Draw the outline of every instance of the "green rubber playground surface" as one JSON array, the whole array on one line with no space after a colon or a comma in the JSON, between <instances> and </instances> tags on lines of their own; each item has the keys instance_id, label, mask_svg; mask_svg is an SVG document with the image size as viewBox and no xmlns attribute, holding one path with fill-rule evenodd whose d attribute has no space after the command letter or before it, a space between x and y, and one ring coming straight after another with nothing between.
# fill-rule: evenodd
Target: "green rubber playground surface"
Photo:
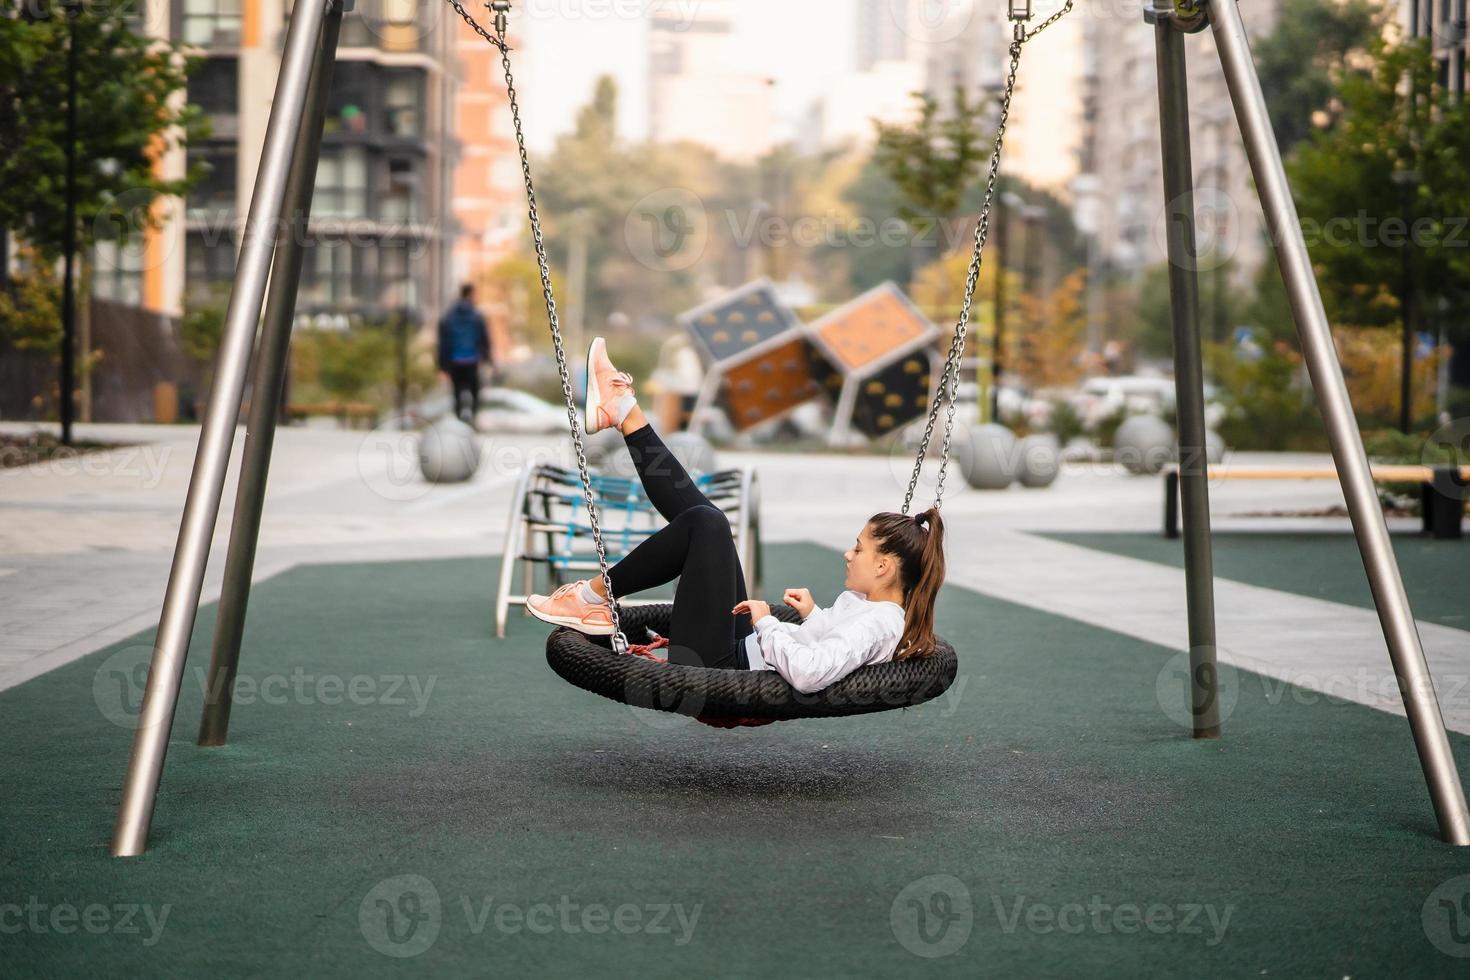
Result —
<instances>
[{"instance_id":1,"label":"green rubber playground surface","mask_svg":"<svg viewBox=\"0 0 1470 980\"><path fill-rule=\"evenodd\" d=\"M1371 609L1374 601L1353 535L1344 533L1214 533L1212 554L1215 576L1295 594ZM1470 629L1470 612L1466 584L1470 577L1470 540L1443 540L1400 534L1391 538L1416 619L1461 629ZM1041 536L1105 552L1183 568L1183 540L1169 540L1159 534L1103 533L1048 533Z\"/></svg>"},{"instance_id":2,"label":"green rubber playground surface","mask_svg":"<svg viewBox=\"0 0 1470 980\"><path fill-rule=\"evenodd\" d=\"M410 972L479 976L1464 977L1470 946L1470 853L1441 846L1404 719L1321 699L1263 696L1246 674L1220 742L1193 743L1176 720L1181 679L1175 652L952 588L943 596L939 622L961 651L961 677L946 698L916 711L725 732L599 700L560 683L543 663L544 629L518 618L503 643L489 639L493 560L300 567L255 587L229 748L193 746L214 608L202 612L147 856L119 862L106 855L148 637L83 659L0 695L0 735L6 750L0 878L0 952L5 976L373 976ZM841 580L838 555L809 545L769 548L770 588L807 583L829 600ZM1470 739L1453 738L1464 770Z\"/></svg>"}]
</instances>

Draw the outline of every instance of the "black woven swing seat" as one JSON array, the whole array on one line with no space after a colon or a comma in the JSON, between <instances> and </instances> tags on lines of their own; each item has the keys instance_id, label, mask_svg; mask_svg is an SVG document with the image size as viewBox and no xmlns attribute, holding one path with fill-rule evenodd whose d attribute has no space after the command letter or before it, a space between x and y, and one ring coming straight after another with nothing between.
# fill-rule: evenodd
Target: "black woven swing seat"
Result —
<instances>
[{"instance_id":1,"label":"black woven swing seat","mask_svg":"<svg viewBox=\"0 0 1470 980\"><path fill-rule=\"evenodd\" d=\"M942 639L931 656L862 667L838 682L814 694L802 694L791 687L777 672L714 669L656 662L642 657L614 652L608 637L589 637L563 626L548 636L546 651L548 664L561 678L584 690L629 705L682 714L717 724L720 719L755 722L850 716L918 705L939 696L952 684L958 670L954 647ZM667 636L672 609L670 603L622 608L620 620L630 642L640 642L648 629ZM786 605L771 605L772 613L784 622L800 622L799 614Z\"/></svg>"}]
</instances>

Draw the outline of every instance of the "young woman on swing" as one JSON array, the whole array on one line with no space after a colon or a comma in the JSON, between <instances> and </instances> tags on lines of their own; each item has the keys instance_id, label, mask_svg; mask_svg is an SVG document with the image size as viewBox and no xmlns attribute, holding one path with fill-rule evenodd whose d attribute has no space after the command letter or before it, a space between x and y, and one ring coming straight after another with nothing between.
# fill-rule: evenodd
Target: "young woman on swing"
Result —
<instances>
[{"instance_id":1,"label":"young woman on swing","mask_svg":"<svg viewBox=\"0 0 1470 980\"><path fill-rule=\"evenodd\" d=\"M818 608L807 588L787 588L782 599L803 617L800 625L784 623L772 616L767 602L747 598L740 562L725 514L709 502L655 432L637 404L630 376L615 369L599 336L589 349L584 427L589 434L611 427L621 432L649 500L668 522L609 570L614 594L625 597L678 579L668 639L670 663L725 669L775 670L800 693L816 693L865 665L930 655L936 645L933 630L935 600L944 578L943 527L937 508L912 517L892 512L871 516L846 554L846 589L828 609ZM613 626L601 577L566 584L548 596L531 595L527 608L540 620L591 635L611 635Z\"/></svg>"}]
</instances>

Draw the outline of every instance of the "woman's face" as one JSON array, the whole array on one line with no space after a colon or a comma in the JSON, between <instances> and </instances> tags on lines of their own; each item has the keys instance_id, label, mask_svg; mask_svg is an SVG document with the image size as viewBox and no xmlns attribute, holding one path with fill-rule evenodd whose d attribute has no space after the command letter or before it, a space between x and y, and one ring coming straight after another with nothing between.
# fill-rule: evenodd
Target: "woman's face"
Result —
<instances>
[{"instance_id":1,"label":"woman's face","mask_svg":"<svg viewBox=\"0 0 1470 980\"><path fill-rule=\"evenodd\" d=\"M880 551L869 527L865 525L859 535L853 547L844 554L847 565L845 589L868 594L878 591L891 580L896 563L895 558Z\"/></svg>"}]
</instances>

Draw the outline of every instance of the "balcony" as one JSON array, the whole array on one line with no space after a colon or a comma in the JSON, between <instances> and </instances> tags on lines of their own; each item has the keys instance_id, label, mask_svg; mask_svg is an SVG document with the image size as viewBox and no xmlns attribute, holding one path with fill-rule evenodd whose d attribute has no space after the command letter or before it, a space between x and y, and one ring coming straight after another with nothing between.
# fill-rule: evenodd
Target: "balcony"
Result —
<instances>
[{"instance_id":1,"label":"balcony","mask_svg":"<svg viewBox=\"0 0 1470 980\"><path fill-rule=\"evenodd\" d=\"M387 67L359 61L345 61L338 64L329 98L325 127L328 143L365 144L397 150L406 149L424 152L425 112L425 71L418 68Z\"/></svg>"},{"instance_id":2,"label":"balcony","mask_svg":"<svg viewBox=\"0 0 1470 980\"><path fill-rule=\"evenodd\" d=\"M446 7L438 0L357 0L355 9L344 14L339 41L340 48L373 48L386 53L436 54L436 34L442 27ZM289 20L293 3L287 1L283 16Z\"/></svg>"}]
</instances>

